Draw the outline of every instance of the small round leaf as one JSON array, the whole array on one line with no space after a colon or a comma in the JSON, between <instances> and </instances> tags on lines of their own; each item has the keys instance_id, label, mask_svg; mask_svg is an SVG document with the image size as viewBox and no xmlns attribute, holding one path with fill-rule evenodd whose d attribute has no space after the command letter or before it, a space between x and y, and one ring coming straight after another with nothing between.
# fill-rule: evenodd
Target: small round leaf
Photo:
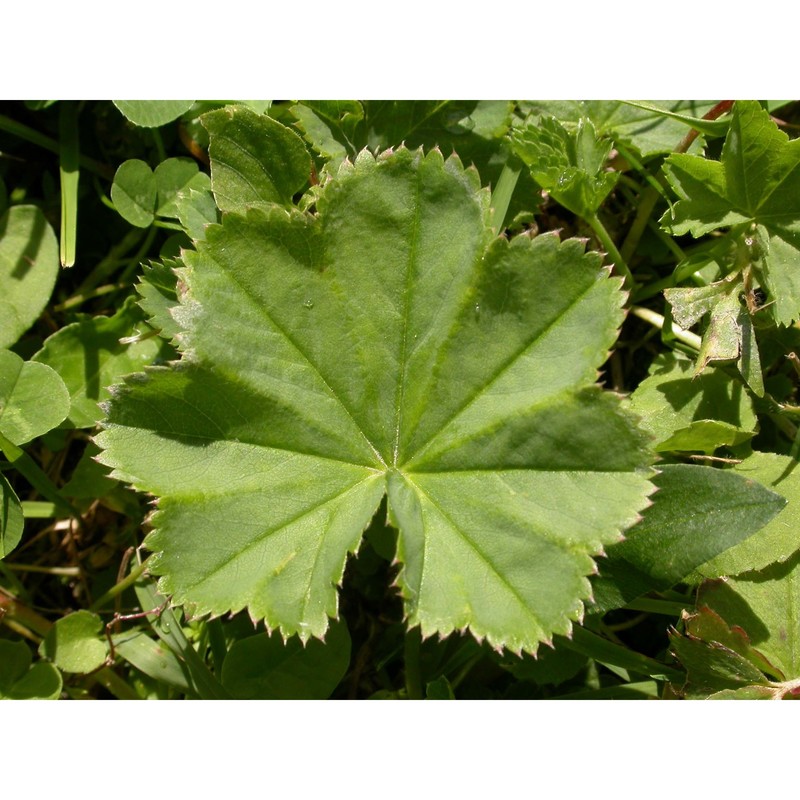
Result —
<instances>
[{"instance_id":1,"label":"small round leaf","mask_svg":"<svg viewBox=\"0 0 800 800\"><path fill-rule=\"evenodd\" d=\"M16 494L4 476L0 473L0 559L2 559L16 547L21 538L24 525L24 519L21 504Z\"/></svg>"},{"instance_id":2,"label":"small round leaf","mask_svg":"<svg viewBox=\"0 0 800 800\"><path fill-rule=\"evenodd\" d=\"M57 699L61 693L62 685L61 675L53 665L41 661L31 665L32 657L29 647L23 642L15 642L0 638L0 699L30 700L35 699Z\"/></svg>"},{"instance_id":3,"label":"small round leaf","mask_svg":"<svg viewBox=\"0 0 800 800\"><path fill-rule=\"evenodd\" d=\"M141 101L137 100L117 100L113 103L125 117L136 125L142 127L158 127L166 124L176 119L186 112L194 104L193 100Z\"/></svg>"},{"instance_id":4,"label":"small round leaf","mask_svg":"<svg viewBox=\"0 0 800 800\"><path fill-rule=\"evenodd\" d=\"M154 221L157 196L157 185L155 176L149 166L143 161L136 159L131 159L124 162L117 170L112 187L111 194L112 200L117 210L124 219L134 226L146 228Z\"/></svg>"},{"instance_id":5,"label":"small round leaf","mask_svg":"<svg viewBox=\"0 0 800 800\"><path fill-rule=\"evenodd\" d=\"M55 622L40 646L40 655L50 659L63 671L75 673L88 673L98 668L104 663L107 653L107 643L99 637L103 622L97 614L84 610L80 610Z\"/></svg>"},{"instance_id":6,"label":"small round leaf","mask_svg":"<svg viewBox=\"0 0 800 800\"><path fill-rule=\"evenodd\" d=\"M50 298L59 268L59 248L56 236L41 210L33 206L13 206L0 219L0 284L3 288L0 297L0 347L7 347L15 343L24 332L36 321Z\"/></svg>"},{"instance_id":7,"label":"small round leaf","mask_svg":"<svg viewBox=\"0 0 800 800\"><path fill-rule=\"evenodd\" d=\"M19 445L26 443L58 426L68 416L70 405L69 392L59 375L47 365L35 362L27 362L11 351L0 350L0 432L13 443Z\"/></svg>"}]
</instances>

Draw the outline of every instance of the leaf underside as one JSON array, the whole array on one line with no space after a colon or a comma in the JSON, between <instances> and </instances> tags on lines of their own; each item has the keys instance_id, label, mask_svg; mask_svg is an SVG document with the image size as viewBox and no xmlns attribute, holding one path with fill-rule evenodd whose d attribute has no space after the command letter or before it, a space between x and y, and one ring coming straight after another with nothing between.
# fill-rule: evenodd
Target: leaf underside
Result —
<instances>
[{"instance_id":1,"label":"leaf underside","mask_svg":"<svg viewBox=\"0 0 800 800\"><path fill-rule=\"evenodd\" d=\"M410 625L420 625L424 636L466 629L498 648L532 651L581 617L596 555L636 521L650 491L647 441L616 398L593 384L623 318L621 286L576 239L560 243L556 237L491 239L487 198L474 171L463 169L457 158L402 149L376 158L364 152L322 189L313 215L268 206L225 215L185 257L181 277L188 289L172 313L180 327L181 362L134 377L115 392L99 442L115 476L159 497L149 538L161 589L196 615L244 610L286 635L322 637L338 613L336 585L385 493L391 521L398 529L398 581Z\"/></svg>"}]
</instances>

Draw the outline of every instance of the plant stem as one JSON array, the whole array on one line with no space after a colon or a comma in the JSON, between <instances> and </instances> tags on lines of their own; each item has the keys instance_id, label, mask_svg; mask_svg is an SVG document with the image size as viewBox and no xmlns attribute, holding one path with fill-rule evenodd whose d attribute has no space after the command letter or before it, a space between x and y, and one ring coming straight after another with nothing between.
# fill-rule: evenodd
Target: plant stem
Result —
<instances>
[{"instance_id":1,"label":"plant stem","mask_svg":"<svg viewBox=\"0 0 800 800\"><path fill-rule=\"evenodd\" d=\"M662 331L665 325L665 317L650 309L638 306L631 307L631 313L652 325ZM686 331L673 323L671 327L673 337L693 349L699 352L702 341L701 337L689 331Z\"/></svg>"},{"instance_id":2,"label":"plant stem","mask_svg":"<svg viewBox=\"0 0 800 800\"><path fill-rule=\"evenodd\" d=\"M594 214L585 218L587 222L597 236L613 263L614 268L624 279L624 287L631 291L636 288L636 283L630 270L605 227L602 223L597 215Z\"/></svg>"},{"instance_id":3,"label":"plant stem","mask_svg":"<svg viewBox=\"0 0 800 800\"><path fill-rule=\"evenodd\" d=\"M157 234L157 227L151 226L148 231L146 237L133 257L129 259L127 264L120 277L120 283L125 284L128 282L140 264L142 260L152 244Z\"/></svg>"},{"instance_id":4,"label":"plant stem","mask_svg":"<svg viewBox=\"0 0 800 800\"><path fill-rule=\"evenodd\" d=\"M45 574L67 576L73 577L81 575L78 567L44 567L35 565L14 563L9 563L6 565L11 571L26 572L32 572Z\"/></svg>"},{"instance_id":5,"label":"plant stem","mask_svg":"<svg viewBox=\"0 0 800 800\"><path fill-rule=\"evenodd\" d=\"M165 161L167 157L160 131L156 128L151 129L156 148L159 163Z\"/></svg>"},{"instance_id":6,"label":"plant stem","mask_svg":"<svg viewBox=\"0 0 800 800\"><path fill-rule=\"evenodd\" d=\"M77 294L60 304L53 306L53 311L57 313L69 310L79 306L88 301L119 290L126 287L120 284L106 284L84 294Z\"/></svg>"},{"instance_id":7,"label":"plant stem","mask_svg":"<svg viewBox=\"0 0 800 800\"><path fill-rule=\"evenodd\" d=\"M149 558L142 563L133 568L129 574L123 579L110 588L106 593L92 603L90 610L95 611L99 610L109 601L113 599L135 583L147 570Z\"/></svg>"},{"instance_id":8,"label":"plant stem","mask_svg":"<svg viewBox=\"0 0 800 800\"><path fill-rule=\"evenodd\" d=\"M414 627L406 632L404 644L405 685L408 699L419 700L423 698L420 665L421 632L419 627Z\"/></svg>"},{"instance_id":9,"label":"plant stem","mask_svg":"<svg viewBox=\"0 0 800 800\"><path fill-rule=\"evenodd\" d=\"M144 230L136 228L129 231L120 242L112 247L107 254L96 266L76 290L74 296L82 296L93 289L106 280L111 273L119 266L120 259L129 253L131 249L140 243L145 235Z\"/></svg>"},{"instance_id":10,"label":"plant stem","mask_svg":"<svg viewBox=\"0 0 800 800\"><path fill-rule=\"evenodd\" d=\"M10 620L18 622L34 633L43 638L52 627L52 623L22 603L6 589L0 586L0 613L0 617L6 623Z\"/></svg>"}]
</instances>

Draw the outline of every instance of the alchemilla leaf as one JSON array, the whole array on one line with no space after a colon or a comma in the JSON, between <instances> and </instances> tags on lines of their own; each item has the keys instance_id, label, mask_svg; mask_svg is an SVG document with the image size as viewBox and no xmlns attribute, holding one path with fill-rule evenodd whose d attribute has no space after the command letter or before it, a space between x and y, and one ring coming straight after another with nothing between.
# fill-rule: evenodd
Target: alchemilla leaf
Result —
<instances>
[{"instance_id":1,"label":"alchemilla leaf","mask_svg":"<svg viewBox=\"0 0 800 800\"><path fill-rule=\"evenodd\" d=\"M112 399L100 444L115 476L159 497L149 539L162 591L198 615L243 610L286 635L322 637L338 612L336 586L366 527L387 493L390 522L398 528L399 585L409 623L428 635L466 629L495 646L531 652L581 617L595 567L593 558L637 520L651 490L647 439L614 396L593 384L623 317L621 285L577 239L561 242L553 235L496 240L488 223L488 197L474 170L464 170L458 158L402 149L376 157L364 152L320 189L314 214L267 205L225 215L184 258L181 278L188 288L172 313L181 328L182 361L128 380Z\"/></svg>"}]
</instances>

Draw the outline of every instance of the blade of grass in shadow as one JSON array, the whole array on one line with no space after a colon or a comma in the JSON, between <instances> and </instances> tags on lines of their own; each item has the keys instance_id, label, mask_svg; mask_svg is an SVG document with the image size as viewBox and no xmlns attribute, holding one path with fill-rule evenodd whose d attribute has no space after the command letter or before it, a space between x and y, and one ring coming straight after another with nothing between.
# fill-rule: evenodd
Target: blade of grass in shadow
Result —
<instances>
[{"instance_id":1,"label":"blade of grass in shadow","mask_svg":"<svg viewBox=\"0 0 800 800\"><path fill-rule=\"evenodd\" d=\"M557 637L558 644L600 662L618 666L631 671L656 679L662 679L674 681L682 681L685 677L682 672L647 656L635 652L623 646L616 644L581 626L574 626L571 640L564 637Z\"/></svg>"},{"instance_id":2,"label":"blade of grass in shadow","mask_svg":"<svg viewBox=\"0 0 800 800\"><path fill-rule=\"evenodd\" d=\"M559 696L550 699L569 700L627 700L659 699L659 687L656 681L643 681L598 689L583 691Z\"/></svg>"}]
</instances>

